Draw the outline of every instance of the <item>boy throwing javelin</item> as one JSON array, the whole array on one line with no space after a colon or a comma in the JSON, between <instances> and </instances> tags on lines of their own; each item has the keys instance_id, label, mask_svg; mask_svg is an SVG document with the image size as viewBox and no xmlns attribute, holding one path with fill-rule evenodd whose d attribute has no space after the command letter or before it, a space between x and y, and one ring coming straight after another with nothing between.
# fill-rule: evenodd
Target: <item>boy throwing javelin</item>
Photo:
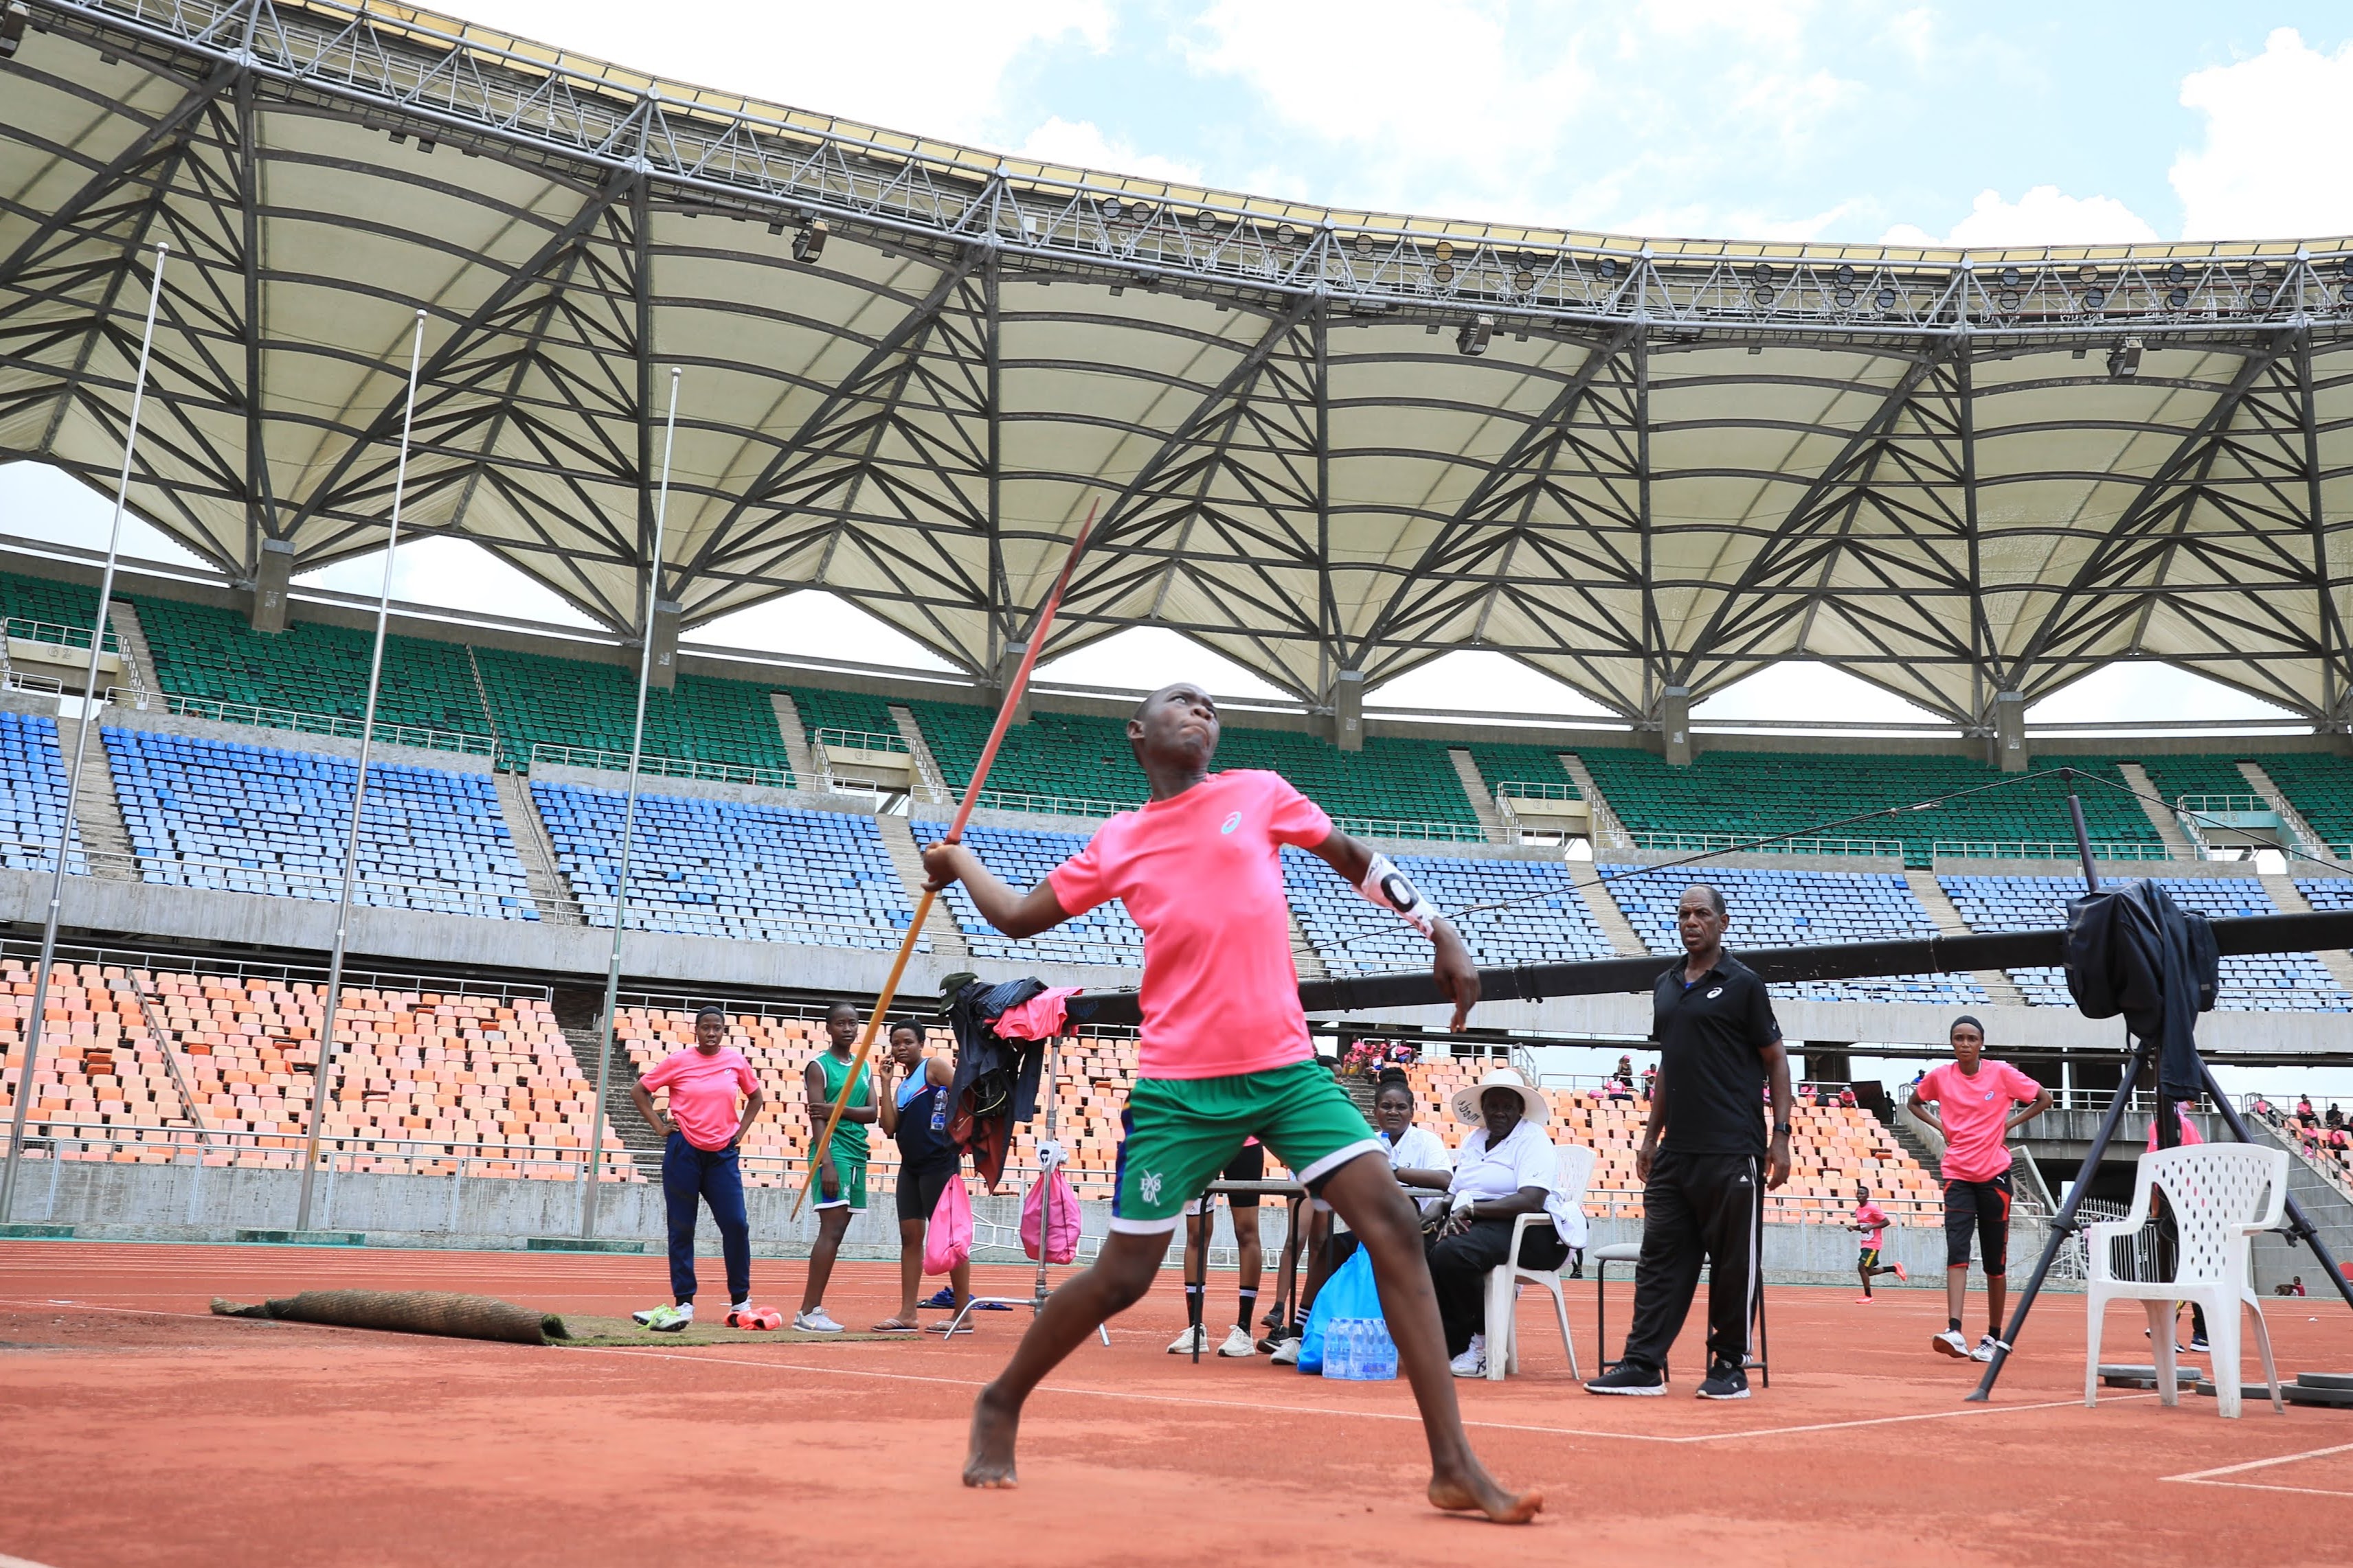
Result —
<instances>
[{"instance_id":1,"label":"boy throwing javelin","mask_svg":"<svg viewBox=\"0 0 2353 1568\"><path fill-rule=\"evenodd\" d=\"M1433 1464L1428 1496L1434 1506L1524 1523L1542 1508L1541 1493L1506 1491L1477 1462L1461 1424L1418 1219L1360 1113L1313 1058L1292 961L1280 847L1287 843L1316 855L1366 897L1419 929L1434 944L1433 972L1461 1029L1478 996L1477 973L1460 937L1389 860L1334 828L1329 816L1275 773L1208 771L1221 732L1215 702L1198 687L1181 682L1151 694L1127 723L1126 735L1150 785L1147 804L1104 823L1086 847L1024 895L993 876L965 847L934 843L923 854L932 887L963 881L981 914L1009 938L1028 938L1116 897L1145 933L1139 1076L1124 1118L1111 1231L1096 1263L1053 1292L1005 1369L976 1399L964 1480L974 1487L1012 1487L1021 1405L1036 1384L1102 1322L1142 1300L1157 1274L1186 1205L1255 1135L1342 1215L1371 1255L1385 1316L1420 1408Z\"/></svg>"}]
</instances>

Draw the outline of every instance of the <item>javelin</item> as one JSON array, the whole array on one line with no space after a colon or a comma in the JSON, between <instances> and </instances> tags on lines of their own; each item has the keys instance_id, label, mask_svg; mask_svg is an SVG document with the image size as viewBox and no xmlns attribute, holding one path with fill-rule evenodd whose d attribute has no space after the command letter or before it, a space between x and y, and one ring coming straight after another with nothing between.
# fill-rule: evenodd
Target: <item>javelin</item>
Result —
<instances>
[{"instance_id":1,"label":"javelin","mask_svg":"<svg viewBox=\"0 0 2353 1568\"><path fill-rule=\"evenodd\" d=\"M1092 534L1097 506L1092 502L1029 635L1023 656L1007 689L991 731L973 769L965 795L942 842L959 842L998 749L1017 709L1075 566ZM860 1071L869 1058L880 1025L892 1004L937 893L926 886L858 1044L826 1123L810 1152L807 1176L796 1200L793 1214L797 1219L816 1180L818 1169L841 1119Z\"/></svg>"}]
</instances>

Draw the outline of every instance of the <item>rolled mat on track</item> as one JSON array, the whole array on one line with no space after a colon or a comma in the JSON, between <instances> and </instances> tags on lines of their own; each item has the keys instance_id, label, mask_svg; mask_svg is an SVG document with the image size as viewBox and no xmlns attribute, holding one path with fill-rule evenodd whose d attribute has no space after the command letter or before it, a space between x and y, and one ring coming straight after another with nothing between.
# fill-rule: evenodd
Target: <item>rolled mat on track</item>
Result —
<instances>
[{"instance_id":1,"label":"rolled mat on track","mask_svg":"<svg viewBox=\"0 0 2353 1568\"><path fill-rule=\"evenodd\" d=\"M248 1306L215 1298L211 1311L222 1316L276 1320L535 1345L564 1342L569 1337L562 1318L491 1298L447 1292L338 1289L304 1292Z\"/></svg>"}]
</instances>

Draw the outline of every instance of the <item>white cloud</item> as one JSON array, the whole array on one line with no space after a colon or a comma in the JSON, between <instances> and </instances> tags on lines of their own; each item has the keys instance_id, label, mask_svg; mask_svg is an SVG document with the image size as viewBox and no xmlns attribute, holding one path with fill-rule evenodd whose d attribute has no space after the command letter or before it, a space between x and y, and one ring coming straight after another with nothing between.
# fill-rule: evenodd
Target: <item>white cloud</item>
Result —
<instances>
[{"instance_id":1,"label":"white cloud","mask_svg":"<svg viewBox=\"0 0 2353 1568\"><path fill-rule=\"evenodd\" d=\"M1137 151L1127 143L1110 141L1093 121L1068 121L1056 115L1030 132L1017 150L1019 155L1043 162L1103 173L1123 174L1181 184L1202 184L1205 178L1197 165Z\"/></svg>"},{"instance_id":2,"label":"white cloud","mask_svg":"<svg viewBox=\"0 0 2353 1568\"><path fill-rule=\"evenodd\" d=\"M2197 674L2158 661L2127 661L2104 666L2029 707L2026 720L2034 726L2063 726L2097 722L2143 722L2158 727L2187 721L2253 721L2294 719L2293 713Z\"/></svg>"},{"instance_id":3,"label":"white cloud","mask_svg":"<svg viewBox=\"0 0 2353 1568\"><path fill-rule=\"evenodd\" d=\"M1883 33L1889 42L1916 68L1924 68L1929 66L1934 57L1936 42L1936 19L1933 11L1926 7L1915 7L1888 17L1883 25Z\"/></svg>"},{"instance_id":4,"label":"white cloud","mask_svg":"<svg viewBox=\"0 0 2353 1568\"><path fill-rule=\"evenodd\" d=\"M1609 710L1576 689L1519 660L1491 649L1460 649L1441 655L1366 694L1366 708L1442 711L1478 711L1523 714L1534 717L1610 717Z\"/></svg>"},{"instance_id":5,"label":"white cloud","mask_svg":"<svg viewBox=\"0 0 2353 1568\"><path fill-rule=\"evenodd\" d=\"M2014 204L1993 189L1983 190L1975 199L1971 213L1941 239L1911 224L1894 226L1883 237L1884 244L1914 246L1950 246L1984 248L2051 245L2083 245L2155 241L2159 237L2153 228L2121 202L2106 196L2073 197L2049 184L2031 187Z\"/></svg>"},{"instance_id":6,"label":"white cloud","mask_svg":"<svg viewBox=\"0 0 2353 1568\"><path fill-rule=\"evenodd\" d=\"M2327 56L2306 45L2295 29L2281 28L2271 33L2263 55L2195 72L2182 80L2180 102L2206 116L2205 145L2178 155L2168 177L2184 207L2184 237L2194 240L2328 237L2353 233L2353 174L2342 153L2353 135L2353 41Z\"/></svg>"},{"instance_id":7,"label":"white cloud","mask_svg":"<svg viewBox=\"0 0 2353 1568\"><path fill-rule=\"evenodd\" d=\"M984 143L1003 139L1003 78L1031 49L1073 38L1099 53L1110 46L1113 26L1111 0L1005 0L979 10L954 0L901 0L890 5L775 5L736 0L694 0L663 6L655 19L636 0L467 0L466 16L477 23L684 82L915 132Z\"/></svg>"},{"instance_id":8,"label":"white cloud","mask_svg":"<svg viewBox=\"0 0 2353 1568\"><path fill-rule=\"evenodd\" d=\"M1216 696L1291 701L1289 695L1243 667L1166 626L1138 626L1113 634L1075 652L1041 662L1033 672L1038 680L1052 684L1103 687L1145 692L1177 680L1196 681Z\"/></svg>"},{"instance_id":9,"label":"white cloud","mask_svg":"<svg viewBox=\"0 0 2353 1568\"><path fill-rule=\"evenodd\" d=\"M395 601L477 614L586 627L597 625L557 595L470 540L445 535L403 540L394 563L392 595ZM384 585L383 554L380 549L295 575L296 585L376 598Z\"/></svg>"}]
</instances>

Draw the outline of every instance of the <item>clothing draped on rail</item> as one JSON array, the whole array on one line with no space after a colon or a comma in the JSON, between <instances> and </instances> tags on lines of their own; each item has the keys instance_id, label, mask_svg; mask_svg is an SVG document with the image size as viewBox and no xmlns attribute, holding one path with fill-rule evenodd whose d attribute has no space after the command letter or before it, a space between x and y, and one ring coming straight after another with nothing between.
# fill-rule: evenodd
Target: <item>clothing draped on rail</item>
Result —
<instances>
[{"instance_id":1,"label":"clothing draped on rail","mask_svg":"<svg viewBox=\"0 0 2353 1568\"><path fill-rule=\"evenodd\" d=\"M944 1008L957 1042L955 1073L949 1089L949 1138L971 1152L975 1170L993 1190L1001 1180L1012 1139L1012 1122L1032 1121L1036 1114L1045 1047L1041 1040L1008 1039L997 1031L997 1020L1049 989L1034 977L992 984L974 978L950 993Z\"/></svg>"},{"instance_id":2,"label":"clothing draped on rail","mask_svg":"<svg viewBox=\"0 0 2353 1568\"><path fill-rule=\"evenodd\" d=\"M2219 954L2211 924L2203 915L2183 910L2154 880L2139 880L2073 899L2069 905L2065 969L2070 991L2084 1015L2099 1019L2122 1015L2136 1039L2156 1042L2158 1051L2158 1094L2168 1101L2195 1100L2206 1088L2194 1038L2196 1016L2215 1006L2219 984Z\"/></svg>"}]
</instances>

